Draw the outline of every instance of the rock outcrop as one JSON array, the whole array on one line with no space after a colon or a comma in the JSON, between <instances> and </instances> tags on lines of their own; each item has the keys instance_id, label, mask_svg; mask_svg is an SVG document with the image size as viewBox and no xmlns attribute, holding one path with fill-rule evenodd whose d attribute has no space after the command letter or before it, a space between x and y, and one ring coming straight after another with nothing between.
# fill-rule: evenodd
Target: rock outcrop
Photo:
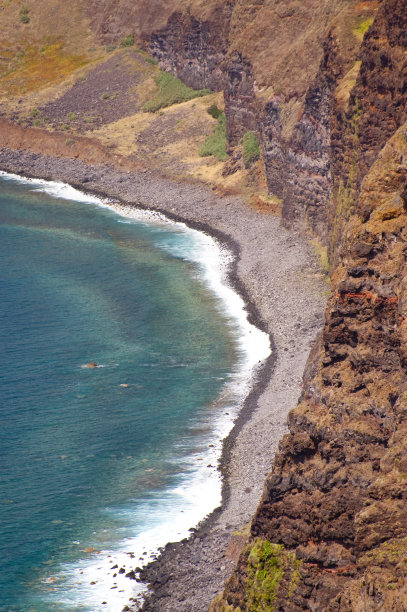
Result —
<instances>
[{"instance_id":1,"label":"rock outcrop","mask_svg":"<svg viewBox=\"0 0 407 612\"><path fill-rule=\"evenodd\" d=\"M287 224L310 228L326 241L332 184L331 169L331 134L337 111L335 92L344 76L355 66L362 37L359 31L361 24L370 23L379 5L376 1L360 3L337 2L313 0L305 5L295 0L271 3L260 0L251 4L230 0L220 5L211 1L204 12L200 3L189 3L188 10L174 11L163 28L151 34L142 33L144 44L157 58L164 69L172 71L189 85L197 88L210 87L224 91L228 143L231 151L247 131L254 131L261 141L265 173L269 191L283 200L283 216Z\"/></svg>"},{"instance_id":2,"label":"rock outcrop","mask_svg":"<svg viewBox=\"0 0 407 612\"><path fill-rule=\"evenodd\" d=\"M331 149L334 214L331 218L334 268L324 330L309 360L301 402L289 417L290 432L283 440L251 527L251 537L224 592L212 606L212 612L256 609L339 611L407 610L405 575L407 559L407 469L405 445L407 400L406 343L406 286L404 270L407 244L406 222L407 130L403 92L405 76L405 42L399 28L405 18L405 3L392 1L383 2L362 46L357 78L345 111L340 89L335 91L338 112Z\"/></svg>"}]
</instances>

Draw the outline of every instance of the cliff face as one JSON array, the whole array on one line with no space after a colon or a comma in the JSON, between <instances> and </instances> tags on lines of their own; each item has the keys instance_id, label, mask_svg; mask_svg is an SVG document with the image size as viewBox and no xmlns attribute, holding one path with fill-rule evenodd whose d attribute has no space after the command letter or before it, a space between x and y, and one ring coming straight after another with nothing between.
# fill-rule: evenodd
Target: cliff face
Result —
<instances>
[{"instance_id":1,"label":"cliff face","mask_svg":"<svg viewBox=\"0 0 407 612\"><path fill-rule=\"evenodd\" d=\"M300 404L289 416L290 433L283 439L251 528L252 540L242 554L237 569L219 600L211 606L213 611L272 609L279 610L327 610L334 611L407 610L405 575L407 556L407 467L405 446L407 398L406 346L406 226L407 126L405 122L405 39L403 32L406 3L393 1L384 2L362 46L356 84L345 107L341 88L335 90L338 113L334 121L331 154L333 177L332 230L337 264L332 276L332 287L323 333L309 363Z\"/></svg>"},{"instance_id":2,"label":"cliff face","mask_svg":"<svg viewBox=\"0 0 407 612\"><path fill-rule=\"evenodd\" d=\"M406 128L405 124L388 143L364 180L360 196L347 228L343 257L333 277L333 290L327 310L324 332L305 381L302 401L289 417L290 434L284 438L252 525L252 537L282 546L268 555L273 561L268 572L275 582L266 593L277 610L406 610L407 604L404 575L407 556L407 468L405 444L407 399L406 354L406 285L403 271L406 253ZM252 593L262 567L254 552L260 544L255 540L242 555L236 574L230 580L223 599L212 610L256 610Z\"/></svg>"},{"instance_id":3,"label":"cliff face","mask_svg":"<svg viewBox=\"0 0 407 612\"><path fill-rule=\"evenodd\" d=\"M336 110L335 89L357 60L361 39L360 28L371 20L379 5L376 1L357 3L312 0L306 4L293 0L284 3L259 0L253 3L230 0L224 3L209 3L204 13L199 3L189 3L187 9L174 11L163 28L151 34L143 34L143 42L159 60L162 67L175 73L188 84L196 88L209 87L224 90L228 143L231 151L247 131L255 131L262 145L264 167L269 191L283 200L283 215L287 223L311 227L319 236L327 237L328 202L331 196L331 132Z\"/></svg>"}]
</instances>

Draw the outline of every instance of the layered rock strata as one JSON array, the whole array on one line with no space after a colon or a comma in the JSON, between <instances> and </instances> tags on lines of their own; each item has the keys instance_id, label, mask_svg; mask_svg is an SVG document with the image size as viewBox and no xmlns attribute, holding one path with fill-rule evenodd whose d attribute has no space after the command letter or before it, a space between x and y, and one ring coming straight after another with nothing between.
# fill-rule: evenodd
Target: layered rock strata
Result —
<instances>
[{"instance_id":1,"label":"layered rock strata","mask_svg":"<svg viewBox=\"0 0 407 612\"><path fill-rule=\"evenodd\" d=\"M384 2L363 44L356 82L345 110L340 90L335 91L337 110L335 138L331 145L334 221L331 225L335 266L323 333L308 363L301 402L288 418L290 433L283 439L251 527L251 537L224 592L212 606L212 612L263 609L291 611L307 610L342 611L407 610L405 575L407 560L407 468L405 447L407 398L406 345L406 283L405 279L407 203L407 129L403 96L405 65L404 38L399 29L405 17L405 2Z\"/></svg>"},{"instance_id":2,"label":"layered rock strata","mask_svg":"<svg viewBox=\"0 0 407 612\"><path fill-rule=\"evenodd\" d=\"M241 556L238 569L230 580L223 596L213 607L213 611L254 610L265 600L271 609L288 611L311 610L407 610L405 579L407 556L407 465L405 445L407 398L406 353L406 285L404 274L407 242L406 221L407 126L403 126L386 146L364 180L358 204L349 222L345 240L346 253L333 276L333 287L319 348L310 361L301 402L289 417L290 433L283 439L251 529L253 540Z\"/></svg>"},{"instance_id":3,"label":"layered rock strata","mask_svg":"<svg viewBox=\"0 0 407 612\"><path fill-rule=\"evenodd\" d=\"M205 11L194 2L184 11L175 11L161 30L143 35L143 42L158 59L162 67L173 72L189 85L197 88L210 87L224 91L228 144L231 151L247 131L254 131L261 142L265 173L269 191L283 200L283 216L287 224L310 228L327 241L328 206L331 196L331 133L337 110L335 90L357 60L361 38L356 27L372 18L379 4L375 1L359 3L313 1L304 5L292 0L283 4L259 1L251 4L231 0L221 5L211 2Z\"/></svg>"}]
</instances>

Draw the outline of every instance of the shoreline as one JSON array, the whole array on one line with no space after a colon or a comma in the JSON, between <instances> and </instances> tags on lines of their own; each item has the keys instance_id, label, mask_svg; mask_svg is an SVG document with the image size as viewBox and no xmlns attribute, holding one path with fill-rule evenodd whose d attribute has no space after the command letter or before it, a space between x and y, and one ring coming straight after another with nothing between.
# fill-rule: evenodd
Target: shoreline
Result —
<instances>
[{"instance_id":1,"label":"shoreline","mask_svg":"<svg viewBox=\"0 0 407 612\"><path fill-rule=\"evenodd\" d=\"M159 557L141 572L142 577L154 589L142 609L163 612L170 610L198 612L206 610L232 570L244 537L234 534L250 520L259 502L265 478L269 472L279 439L286 431L285 423L288 411L296 405L300 391L301 380L307 357L322 322L326 287L306 239L280 227L280 219L251 209L236 196L219 198L207 186L173 182L145 171L120 171L107 166L96 166L72 159L51 157L29 152L1 149L0 154L0 169L29 177L63 181L83 191L118 201L126 206L160 212L170 219L211 235L232 252L233 258L227 280L244 300L249 321L267 333L271 339L272 353L256 376L232 430L223 442L220 470L223 476L222 505L200 524L188 540L166 546Z\"/></svg>"}]
</instances>

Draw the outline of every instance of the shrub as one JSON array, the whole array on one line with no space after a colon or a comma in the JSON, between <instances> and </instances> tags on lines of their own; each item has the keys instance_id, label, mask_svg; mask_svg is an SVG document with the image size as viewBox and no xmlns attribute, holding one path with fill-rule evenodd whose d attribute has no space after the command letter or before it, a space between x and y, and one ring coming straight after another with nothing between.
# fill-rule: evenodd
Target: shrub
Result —
<instances>
[{"instance_id":1,"label":"shrub","mask_svg":"<svg viewBox=\"0 0 407 612\"><path fill-rule=\"evenodd\" d=\"M26 24L30 22L29 11L30 10L26 7L22 7L20 10L19 14L19 18L21 23Z\"/></svg>"},{"instance_id":2,"label":"shrub","mask_svg":"<svg viewBox=\"0 0 407 612\"><path fill-rule=\"evenodd\" d=\"M212 104L207 110L208 114L212 116L213 118L218 119L222 112L218 107L216 104Z\"/></svg>"},{"instance_id":3,"label":"shrub","mask_svg":"<svg viewBox=\"0 0 407 612\"><path fill-rule=\"evenodd\" d=\"M30 112L30 117L35 118L35 117L39 117L40 116L40 112L39 109L32 109Z\"/></svg>"},{"instance_id":4,"label":"shrub","mask_svg":"<svg viewBox=\"0 0 407 612\"><path fill-rule=\"evenodd\" d=\"M112 100L116 99L119 95L119 92L115 92L111 94L110 94L106 92L102 94L101 99L102 100Z\"/></svg>"},{"instance_id":5,"label":"shrub","mask_svg":"<svg viewBox=\"0 0 407 612\"><path fill-rule=\"evenodd\" d=\"M374 19L371 16L369 19L363 20L359 23L357 27L354 28L353 32L359 39L363 39L364 36L367 31L372 24Z\"/></svg>"},{"instance_id":6,"label":"shrub","mask_svg":"<svg viewBox=\"0 0 407 612\"><path fill-rule=\"evenodd\" d=\"M129 47L134 46L134 35L132 34L125 37L120 41L120 46L123 47Z\"/></svg>"},{"instance_id":7,"label":"shrub","mask_svg":"<svg viewBox=\"0 0 407 612\"><path fill-rule=\"evenodd\" d=\"M75 121L77 119L77 115L76 114L72 112L68 112L66 116L67 120L71 121Z\"/></svg>"},{"instance_id":8,"label":"shrub","mask_svg":"<svg viewBox=\"0 0 407 612\"><path fill-rule=\"evenodd\" d=\"M217 118L218 122L212 134L208 136L199 151L199 155L203 157L212 155L216 157L221 161L225 161L228 157L226 146L226 118L224 113L221 110L219 115Z\"/></svg>"},{"instance_id":9,"label":"shrub","mask_svg":"<svg viewBox=\"0 0 407 612\"><path fill-rule=\"evenodd\" d=\"M113 52L116 48L116 45L108 45L106 48L106 52L109 53Z\"/></svg>"},{"instance_id":10,"label":"shrub","mask_svg":"<svg viewBox=\"0 0 407 612\"><path fill-rule=\"evenodd\" d=\"M212 92L209 89L195 90L187 86L180 80L170 73L160 72L155 79L159 89L158 93L148 102L144 105L143 110L146 112L156 112L162 108L165 108L174 104L190 100L194 98L207 95Z\"/></svg>"},{"instance_id":11,"label":"shrub","mask_svg":"<svg viewBox=\"0 0 407 612\"><path fill-rule=\"evenodd\" d=\"M243 147L243 159L245 167L249 168L251 164L259 159L260 155L260 150L258 141L256 136L253 131L248 131L243 137L242 141Z\"/></svg>"},{"instance_id":12,"label":"shrub","mask_svg":"<svg viewBox=\"0 0 407 612\"><path fill-rule=\"evenodd\" d=\"M146 62L152 65L158 65L158 59L149 56L145 56L145 58Z\"/></svg>"}]
</instances>

